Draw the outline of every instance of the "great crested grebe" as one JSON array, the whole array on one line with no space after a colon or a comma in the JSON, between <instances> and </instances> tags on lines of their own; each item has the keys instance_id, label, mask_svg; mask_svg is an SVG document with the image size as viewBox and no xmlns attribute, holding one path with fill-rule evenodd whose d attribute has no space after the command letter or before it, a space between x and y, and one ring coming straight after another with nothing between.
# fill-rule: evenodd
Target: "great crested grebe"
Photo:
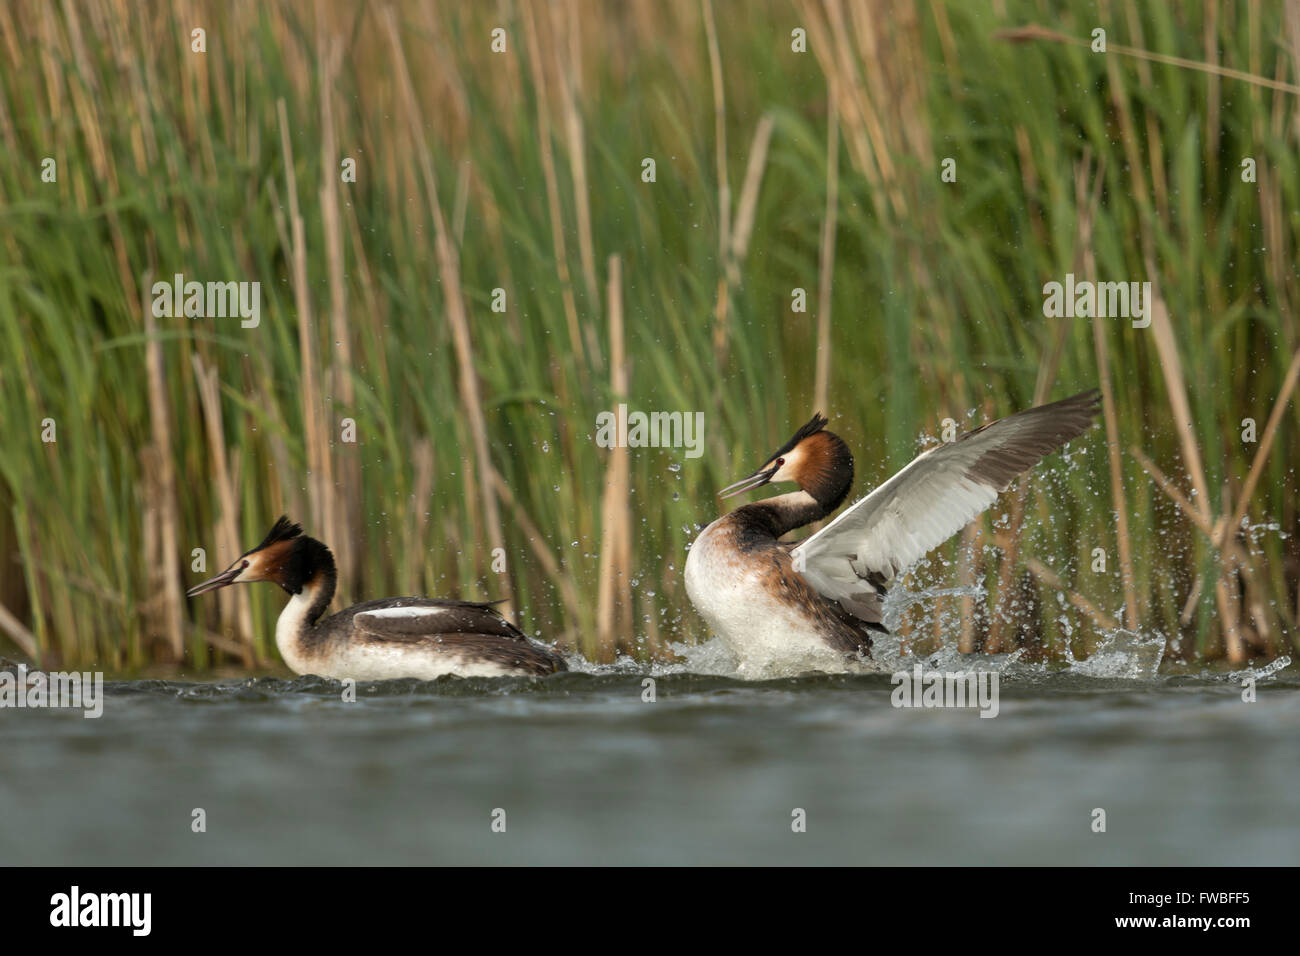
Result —
<instances>
[{"instance_id":1,"label":"great crested grebe","mask_svg":"<svg viewBox=\"0 0 1300 956\"><path fill-rule=\"evenodd\" d=\"M297 674L313 674L336 679L375 680L403 678L431 679L447 675L465 677L549 674L567 670L564 659L551 649L532 642L487 603L402 597L363 602L322 619L336 588L337 573L332 552L323 542L303 535L301 527L282 515L262 543L241 556L225 571L187 591L190 597L238 583L269 581L278 584L292 596L276 623L276 644L286 664Z\"/></svg>"},{"instance_id":2,"label":"great crested grebe","mask_svg":"<svg viewBox=\"0 0 1300 956\"><path fill-rule=\"evenodd\" d=\"M711 523L691 545L685 566L686 591L701 615L737 656L742 677L774 676L796 670L841 671L870 651L872 631L887 632L882 620L883 599L890 581L987 509L1014 478L1089 428L1098 412L1099 392L1092 390L995 421L921 453L903 469L815 533L792 545L778 541L784 534L831 514L847 497L854 478L853 456L843 440L825 429L828 420L818 413L752 475L718 492L724 499L771 482L794 481L800 490L745 505Z\"/></svg>"}]
</instances>

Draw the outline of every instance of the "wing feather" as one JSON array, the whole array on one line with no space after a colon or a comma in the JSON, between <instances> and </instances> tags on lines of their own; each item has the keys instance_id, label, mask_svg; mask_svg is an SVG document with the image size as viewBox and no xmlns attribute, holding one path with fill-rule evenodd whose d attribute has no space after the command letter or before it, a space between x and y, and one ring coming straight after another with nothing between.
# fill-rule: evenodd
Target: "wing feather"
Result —
<instances>
[{"instance_id":1,"label":"wing feather","mask_svg":"<svg viewBox=\"0 0 1300 956\"><path fill-rule=\"evenodd\" d=\"M490 635L526 641L525 635L507 621L489 604L473 602L411 598L399 598L370 602L356 607L353 622L358 631L373 639L397 641L416 641L426 637L466 634Z\"/></svg>"},{"instance_id":2,"label":"wing feather","mask_svg":"<svg viewBox=\"0 0 1300 956\"><path fill-rule=\"evenodd\" d=\"M798 544L790 553L795 566L822 595L837 601L864 620L879 621L879 607L884 585L987 509L1017 476L1091 426L1098 409L1099 393L1093 390L1060 401L1026 410L973 430L954 441L923 452L896 475L844 511L821 530Z\"/></svg>"}]
</instances>

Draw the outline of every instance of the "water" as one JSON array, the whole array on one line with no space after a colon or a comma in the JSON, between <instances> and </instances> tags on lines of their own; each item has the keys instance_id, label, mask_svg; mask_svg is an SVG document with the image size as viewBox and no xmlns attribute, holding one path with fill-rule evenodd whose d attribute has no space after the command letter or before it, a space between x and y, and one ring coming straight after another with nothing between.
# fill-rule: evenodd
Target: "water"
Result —
<instances>
[{"instance_id":1,"label":"water","mask_svg":"<svg viewBox=\"0 0 1300 956\"><path fill-rule=\"evenodd\" d=\"M314 678L111 682L100 720L65 710L0 710L0 863L70 864L829 863L860 864L1293 864L1299 861L1297 727L1300 717L1300 675L1295 667L1258 675L1258 701L1244 704L1236 678L1127 676L1152 662L1114 648L1107 668L1054 671L1003 659L998 717L981 720L976 711L894 709L887 674L813 676L752 683L670 667L648 672L627 665L534 679L400 681L359 686L356 702L343 702L339 684ZM190 832L193 809L206 810L207 833ZM1092 810L1107 813L1107 833L1091 833ZM807 832L791 832L794 808L806 811ZM492 833L493 811L505 810L505 833ZM642 701L646 676L655 679L656 702Z\"/></svg>"}]
</instances>

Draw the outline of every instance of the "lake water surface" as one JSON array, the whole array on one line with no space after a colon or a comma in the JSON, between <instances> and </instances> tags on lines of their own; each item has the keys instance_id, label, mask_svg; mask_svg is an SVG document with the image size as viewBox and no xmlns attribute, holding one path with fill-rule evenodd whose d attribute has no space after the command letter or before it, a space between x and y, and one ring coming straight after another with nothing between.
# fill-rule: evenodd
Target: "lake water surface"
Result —
<instances>
[{"instance_id":1,"label":"lake water surface","mask_svg":"<svg viewBox=\"0 0 1300 956\"><path fill-rule=\"evenodd\" d=\"M1239 677L1128 676L1125 668L1053 670L1017 664L1003 668L998 717L982 720L975 710L898 709L888 674L799 677L756 683L671 669L649 671L629 664L534 679L403 681L359 685L355 702L344 702L340 684L315 678L109 682L101 719L68 710L0 710L0 862L8 864L633 864L1293 864L1300 861L1299 667L1263 675L1255 703L1243 702ZM1106 833L1091 832L1094 808L1106 810ZM194 809L206 813L206 833L191 832ZM643 701L645 676L655 678L655 702ZM805 813L806 832L792 832L797 808Z\"/></svg>"}]
</instances>

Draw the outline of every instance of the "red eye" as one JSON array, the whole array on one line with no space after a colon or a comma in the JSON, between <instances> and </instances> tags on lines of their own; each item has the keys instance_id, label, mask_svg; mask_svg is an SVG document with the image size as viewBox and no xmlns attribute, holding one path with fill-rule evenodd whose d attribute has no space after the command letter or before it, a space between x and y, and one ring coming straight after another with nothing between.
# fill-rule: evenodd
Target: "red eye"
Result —
<instances>
[{"instance_id":1,"label":"red eye","mask_svg":"<svg viewBox=\"0 0 1300 956\"><path fill-rule=\"evenodd\" d=\"M778 468L784 465L786 459L782 458L777 458L776 465Z\"/></svg>"}]
</instances>

